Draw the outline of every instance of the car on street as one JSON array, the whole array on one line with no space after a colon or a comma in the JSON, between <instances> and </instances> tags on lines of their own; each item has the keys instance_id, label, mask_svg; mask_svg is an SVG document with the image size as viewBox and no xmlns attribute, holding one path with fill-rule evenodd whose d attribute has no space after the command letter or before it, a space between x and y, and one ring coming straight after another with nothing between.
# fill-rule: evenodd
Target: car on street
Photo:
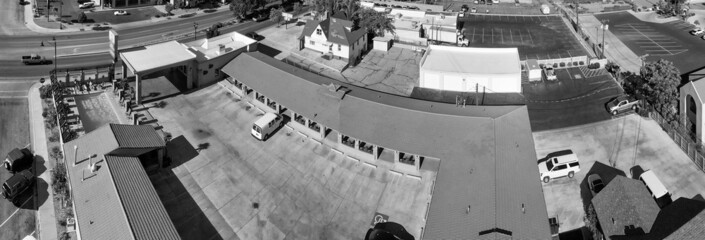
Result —
<instances>
[{"instance_id":1,"label":"car on street","mask_svg":"<svg viewBox=\"0 0 705 240\"><path fill-rule=\"evenodd\" d=\"M627 111L631 109L637 111L638 107L639 100L629 96L624 95L615 98L608 102L606 107L609 113L613 114L611 115L616 115L621 112Z\"/></svg>"},{"instance_id":2,"label":"car on street","mask_svg":"<svg viewBox=\"0 0 705 240\"><path fill-rule=\"evenodd\" d=\"M474 3L475 4L479 4L479 1L478 0L474 0L473 4Z\"/></svg>"},{"instance_id":3,"label":"car on street","mask_svg":"<svg viewBox=\"0 0 705 240\"><path fill-rule=\"evenodd\" d=\"M693 35L700 35L704 33L705 33L705 30L701 29L693 29L695 30L691 30L690 33Z\"/></svg>"},{"instance_id":4,"label":"car on street","mask_svg":"<svg viewBox=\"0 0 705 240\"><path fill-rule=\"evenodd\" d=\"M117 16L119 16L128 15L127 11L123 10L117 10L119 11L114 11L114 15Z\"/></svg>"},{"instance_id":5,"label":"car on street","mask_svg":"<svg viewBox=\"0 0 705 240\"><path fill-rule=\"evenodd\" d=\"M262 21L268 18L268 16L264 14L260 14L262 15L258 15L254 17L253 16L253 21L258 22Z\"/></svg>"},{"instance_id":6,"label":"car on street","mask_svg":"<svg viewBox=\"0 0 705 240\"><path fill-rule=\"evenodd\" d=\"M81 4L80 3L79 8L83 9L88 8L90 8L94 6L94 2L86 2Z\"/></svg>"},{"instance_id":7,"label":"car on street","mask_svg":"<svg viewBox=\"0 0 705 240\"><path fill-rule=\"evenodd\" d=\"M476 13L477 12L477 8L473 7L472 9L471 7L471 13Z\"/></svg>"},{"instance_id":8,"label":"car on street","mask_svg":"<svg viewBox=\"0 0 705 240\"><path fill-rule=\"evenodd\" d=\"M592 174L588 176L588 185L593 197L602 190L605 186L605 185L601 178L598 174Z\"/></svg>"}]
</instances>

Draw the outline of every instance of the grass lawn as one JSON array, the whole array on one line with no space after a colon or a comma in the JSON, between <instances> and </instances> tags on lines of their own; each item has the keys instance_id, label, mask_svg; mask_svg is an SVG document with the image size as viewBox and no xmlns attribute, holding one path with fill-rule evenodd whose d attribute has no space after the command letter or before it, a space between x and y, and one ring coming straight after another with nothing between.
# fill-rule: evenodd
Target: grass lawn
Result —
<instances>
[{"instance_id":1,"label":"grass lawn","mask_svg":"<svg viewBox=\"0 0 705 240\"><path fill-rule=\"evenodd\" d=\"M88 22L93 23L104 23L117 24L137 21L148 20L157 15L161 15L162 12L153 7L141 7L143 8L131 9L126 9L128 15L119 16L115 16L113 11L102 11L86 12Z\"/></svg>"},{"instance_id":2,"label":"grass lawn","mask_svg":"<svg viewBox=\"0 0 705 240\"><path fill-rule=\"evenodd\" d=\"M28 106L27 99L0 99L0 130L0 158L4 159L7 153L13 148L26 146L30 142L29 135L28 112ZM35 230L35 212L33 208L31 200L21 209L15 213L18 208L9 201L0 198L0 223L11 217L4 225L0 226L0 239L21 239ZM4 169L0 169L0 180L5 181L12 175Z\"/></svg>"}]
</instances>

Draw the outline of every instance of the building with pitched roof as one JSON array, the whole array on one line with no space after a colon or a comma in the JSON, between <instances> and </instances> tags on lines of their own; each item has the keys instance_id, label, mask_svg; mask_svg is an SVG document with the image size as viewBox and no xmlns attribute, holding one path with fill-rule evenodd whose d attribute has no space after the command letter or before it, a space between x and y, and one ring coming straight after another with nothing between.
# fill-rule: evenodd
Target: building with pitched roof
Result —
<instances>
[{"instance_id":1,"label":"building with pitched roof","mask_svg":"<svg viewBox=\"0 0 705 240\"><path fill-rule=\"evenodd\" d=\"M152 126L140 125L107 124L85 135L64 144L65 161L72 200L78 239L127 239L131 240L164 239L180 239L175 227L148 177L145 167L161 166L161 159L164 154L165 142Z\"/></svg>"},{"instance_id":2,"label":"building with pitched roof","mask_svg":"<svg viewBox=\"0 0 705 240\"><path fill-rule=\"evenodd\" d=\"M292 120L291 124L298 132L372 166L391 164L390 170L414 176L421 170L438 171L422 233L422 239L551 239L546 206L541 185L537 179L536 154L526 106L471 106L461 107L457 105L409 98L354 86L302 70L257 52L241 54L223 68L224 72L235 85L237 94L263 111L274 112L289 116Z\"/></svg>"},{"instance_id":3,"label":"building with pitched roof","mask_svg":"<svg viewBox=\"0 0 705 240\"><path fill-rule=\"evenodd\" d=\"M330 17L322 21L314 20L308 21L299 37L300 44L299 48L300 50L305 48L320 52L339 59L343 59L350 64L354 62L362 53L368 49L367 38L367 28L353 29L353 22L335 17Z\"/></svg>"},{"instance_id":4,"label":"building with pitched roof","mask_svg":"<svg viewBox=\"0 0 705 240\"><path fill-rule=\"evenodd\" d=\"M620 239L626 237L642 237L651 232L653 226L659 212L659 208L642 182L634 179L630 179L623 176L616 176L592 200L593 205L604 236L608 239Z\"/></svg>"},{"instance_id":5,"label":"building with pitched roof","mask_svg":"<svg viewBox=\"0 0 705 240\"><path fill-rule=\"evenodd\" d=\"M700 76L705 74L705 70L693 73L691 76L699 76L698 78L691 77L687 82L687 83L680 87L679 91L680 93L679 112L686 117L682 119L682 123L689 130L699 139L705 139L703 134L704 134L705 123L703 120L703 109L705 109L705 77Z\"/></svg>"}]
</instances>

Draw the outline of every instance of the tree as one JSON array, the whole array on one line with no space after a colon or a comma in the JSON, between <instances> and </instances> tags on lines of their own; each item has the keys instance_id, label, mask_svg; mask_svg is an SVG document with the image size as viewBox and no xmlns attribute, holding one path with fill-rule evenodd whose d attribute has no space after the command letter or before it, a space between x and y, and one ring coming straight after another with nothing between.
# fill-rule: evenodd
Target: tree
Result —
<instances>
[{"instance_id":1,"label":"tree","mask_svg":"<svg viewBox=\"0 0 705 240\"><path fill-rule=\"evenodd\" d=\"M215 23L214 25L207 29L206 30L206 38L210 38L215 37L220 35L220 33L217 25Z\"/></svg>"},{"instance_id":2,"label":"tree","mask_svg":"<svg viewBox=\"0 0 705 240\"><path fill-rule=\"evenodd\" d=\"M316 19L320 19L325 16L326 12L331 1L327 0L307 0L307 5L311 6L313 11L313 17Z\"/></svg>"},{"instance_id":3,"label":"tree","mask_svg":"<svg viewBox=\"0 0 705 240\"><path fill-rule=\"evenodd\" d=\"M170 4L172 3L168 3L164 6L166 12L170 17L172 14L173 9L174 11L174 5Z\"/></svg>"},{"instance_id":4,"label":"tree","mask_svg":"<svg viewBox=\"0 0 705 240\"><path fill-rule=\"evenodd\" d=\"M675 109L679 95L678 86L680 83L680 71L669 61L662 59L656 62L648 62L641 68L639 77L630 76L625 82L625 92L628 88L636 94L645 97L645 100L652 105L663 115L670 121L677 118Z\"/></svg>"},{"instance_id":5,"label":"tree","mask_svg":"<svg viewBox=\"0 0 705 240\"><path fill-rule=\"evenodd\" d=\"M357 13L353 19L357 28L367 28L367 31L371 34L370 38L377 36L385 36L385 31L394 34L395 32L395 27L393 24L393 19L387 17L386 12L378 12L372 9L366 8L361 8Z\"/></svg>"},{"instance_id":6,"label":"tree","mask_svg":"<svg viewBox=\"0 0 705 240\"><path fill-rule=\"evenodd\" d=\"M597 217L597 214L592 204L591 204L586 208L586 213L584 219L585 224L592 234L593 235L593 239L601 239L601 233L598 226L599 226L599 221Z\"/></svg>"},{"instance_id":7,"label":"tree","mask_svg":"<svg viewBox=\"0 0 705 240\"><path fill-rule=\"evenodd\" d=\"M77 18L79 23L83 23L87 21L87 15L83 12L81 12L79 13Z\"/></svg>"},{"instance_id":8,"label":"tree","mask_svg":"<svg viewBox=\"0 0 705 240\"><path fill-rule=\"evenodd\" d=\"M232 11L235 18L238 22L245 18L245 16L250 9L250 7L247 1L245 0L233 0L230 4L230 10Z\"/></svg>"},{"instance_id":9,"label":"tree","mask_svg":"<svg viewBox=\"0 0 705 240\"><path fill-rule=\"evenodd\" d=\"M297 15L301 13L302 13L303 9L303 8L300 2L295 2L293 6L293 15Z\"/></svg>"},{"instance_id":10,"label":"tree","mask_svg":"<svg viewBox=\"0 0 705 240\"><path fill-rule=\"evenodd\" d=\"M275 8L270 11L270 16L269 14L270 21L276 22L278 28L280 25L280 23L283 18L283 12L282 8Z\"/></svg>"}]
</instances>

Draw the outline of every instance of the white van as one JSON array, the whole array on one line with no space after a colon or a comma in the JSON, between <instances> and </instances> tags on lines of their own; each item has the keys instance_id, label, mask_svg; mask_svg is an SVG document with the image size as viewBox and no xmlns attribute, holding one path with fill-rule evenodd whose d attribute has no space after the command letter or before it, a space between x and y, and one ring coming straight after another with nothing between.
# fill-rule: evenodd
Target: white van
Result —
<instances>
[{"instance_id":1,"label":"white van","mask_svg":"<svg viewBox=\"0 0 705 240\"><path fill-rule=\"evenodd\" d=\"M547 184L551 179L567 176L571 179L574 175L574 174L580 171L580 165L576 154L573 153L572 150L563 150L557 152L551 153L546 156L545 161L539 161L538 166L540 175L540 179Z\"/></svg>"},{"instance_id":2,"label":"white van","mask_svg":"<svg viewBox=\"0 0 705 240\"><path fill-rule=\"evenodd\" d=\"M284 122L281 116L277 114L268 112L264 114L264 115L254 122L251 132L252 136L258 139L263 141L268 139L277 128L283 126Z\"/></svg>"},{"instance_id":3,"label":"white van","mask_svg":"<svg viewBox=\"0 0 705 240\"><path fill-rule=\"evenodd\" d=\"M666 188L657 177L653 171L648 170L640 175L639 179L645 184L648 191L649 191L659 207L663 208L664 207L672 202L671 195Z\"/></svg>"}]
</instances>

